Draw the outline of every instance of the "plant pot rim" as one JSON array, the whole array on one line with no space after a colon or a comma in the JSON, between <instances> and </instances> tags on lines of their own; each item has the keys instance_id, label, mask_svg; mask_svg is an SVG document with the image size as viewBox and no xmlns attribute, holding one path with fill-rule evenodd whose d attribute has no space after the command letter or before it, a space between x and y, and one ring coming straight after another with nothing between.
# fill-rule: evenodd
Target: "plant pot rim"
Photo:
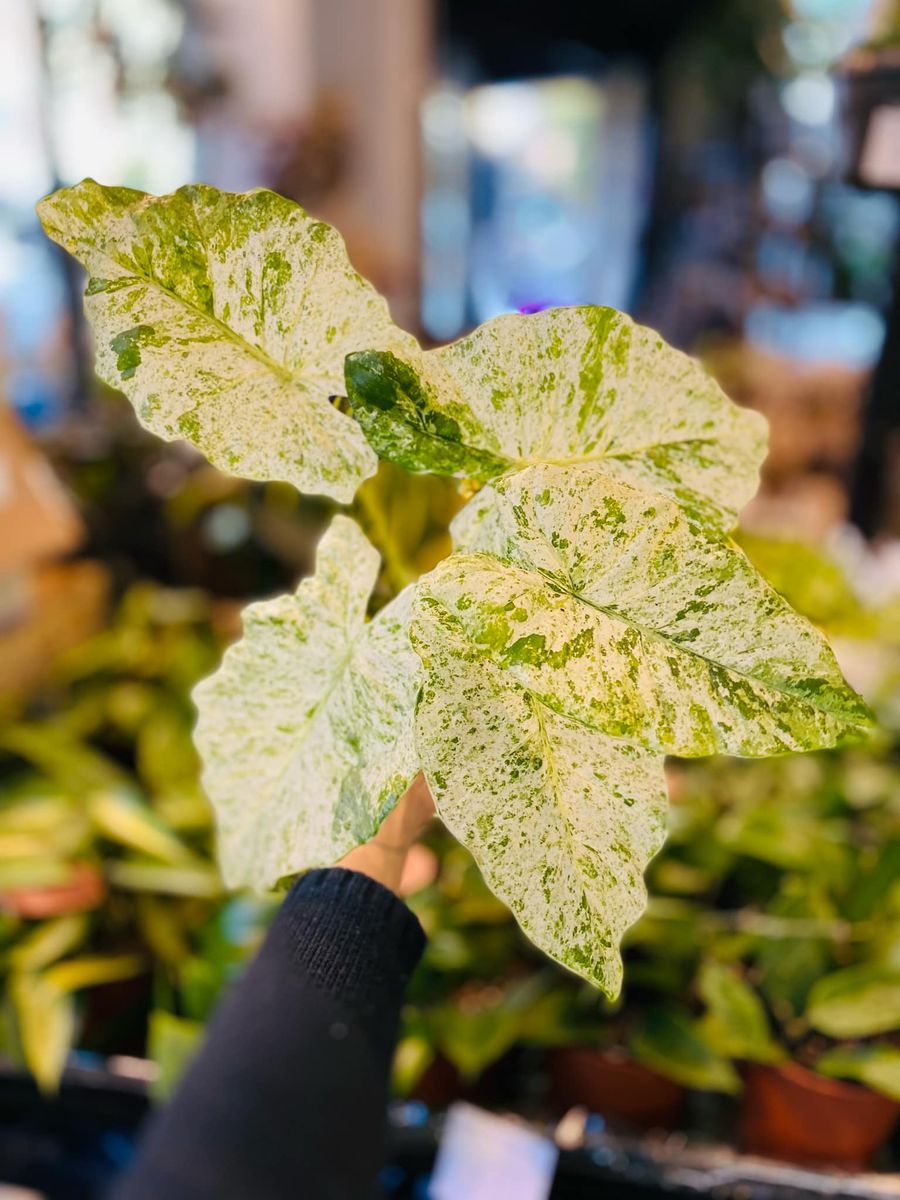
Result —
<instances>
[{"instance_id":1,"label":"plant pot rim","mask_svg":"<svg viewBox=\"0 0 900 1200\"><path fill-rule=\"evenodd\" d=\"M887 1104L898 1104L888 1097L863 1084L856 1082L825 1076L791 1059L787 1063L767 1064L751 1064L750 1070L761 1073L766 1072L777 1076L788 1083L816 1093L824 1098L842 1101L856 1101L873 1097Z\"/></svg>"},{"instance_id":2,"label":"plant pot rim","mask_svg":"<svg viewBox=\"0 0 900 1200\"><path fill-rule=\"evenodd\" d=\"M546 1052L548 1056L572 1054L589 1055L612 1067L638 1068L642 1071L680 1087L684 1086L657 1069L645 1063L626 1046L618 1044L600 1046L582 1042L570 1043L547 1047Z\"/></svg>"},{"instance_id":3,"label":"plant pot rim","mask_svg":"<svg viewBox=\"0 0 900 1200\"><path fill-rule=\"evenodd\" d=\"M634 1057L626 1047L616 1044L606 1046L596 1045L589 1042L577 1042L563 1043L547 1047L548 1053L556 1053L573 1051L580 1053L591 1053L613 1061L636 1061Z\"/></svg>"}]
</instances>

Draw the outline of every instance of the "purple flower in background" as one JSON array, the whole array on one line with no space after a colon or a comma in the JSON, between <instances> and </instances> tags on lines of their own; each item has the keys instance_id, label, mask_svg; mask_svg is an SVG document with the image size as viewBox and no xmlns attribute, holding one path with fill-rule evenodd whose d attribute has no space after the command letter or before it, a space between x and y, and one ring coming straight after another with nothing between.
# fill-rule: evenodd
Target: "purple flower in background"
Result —
<instances>
[{"instance_id":1,"label":"purple flower in background","mask_svg":"<svg viewBox=\"0 0 900 1200\"><path fill-rule=\"evenodd\" d=\"M517 311L521 314L526 315L536 313L555 306L555 302L551 300L545 299L527 302L518 307Z\"/></svg>"}]
</instances>

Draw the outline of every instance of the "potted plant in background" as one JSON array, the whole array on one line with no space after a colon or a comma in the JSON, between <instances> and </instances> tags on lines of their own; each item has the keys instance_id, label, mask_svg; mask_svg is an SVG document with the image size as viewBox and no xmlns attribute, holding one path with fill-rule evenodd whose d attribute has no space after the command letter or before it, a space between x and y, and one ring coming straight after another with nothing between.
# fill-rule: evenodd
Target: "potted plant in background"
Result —
<instances>
[{"instance_id":1,"label":"potted plant in background","mask_svg":"<svg viewBox=\"0 0 900 1200\"><path fill-rule=\"evenodd\" d=\"M10 1021L6 1050L25 1063L45 1090L55 1088L72 1044L119 1052L142 1052L151 967L155 960L171 961L220 901L221 882L210 856L210 810L199 788L197 759L190 739L189 685L215 661L221 640L213 630L209 605L200 592L175 592L143 585L127 593L111 626L66 655L40 697L20 697L0 735L0 907L4 913L2 975ZM109 1008L110 985L127 979L138 982L119 989L117 1002Z\"/></svg>"},{"instance_id":2,"label":"potted plant in background","mask_svg":"<svg viewBox=\"0 0 900 1200\"><path fill-rule=\"evenodd\" d=\"M409 900L430 937L423 962L410 987L395 1075L397 1090L439 1108L460 1095L536 1112L562 1113L578 1103L630 1128L670 1127L680 1113L687 1080L693 1087L736 1089L739 1080L726 1060L711 1050L695 1030L696 1022L675 1004L692 982L699 953L692 924L654 921L651 876L651 911L631 932L625 946L627 989L615 1004L604 1000L588 985L544 960L519 931L508 910L488 890L469 853L440 830L428 839L440 865L436 880Z\"/></svg>"},{"instance_id":3,"label":"potted plant in background","mask_svg":"<svg viewBox=\"0 0 900 1200\"><path fill-rule=\"evenodd\" d=\"M689 790L706 798L718 815L704 842L717 844L733 861L718 886L720 901L728 906L733 927L715 935L707 950L739 972L747 1013L751 1000L773 1034L781 1059L748 1067L740 1127L747 1148L792 1158L858 1169L869 1163L896 1123L899 1092L893 1040L899 1027L900 981L894 947L900 782L896 735L897 649L896 596L865 604L855 593L837 562L812 548L745 537L744 545L778 588L840 641L847 661L864 663L869 694L881 717L882 733L866 747L760 764L720 763L688 770ZM856 558L859 587L878 592L872 564Z\"/></svg>"},{"instance_id":4,"label":"potted plant in background","mask_svg":"<svg viewBox=\"0 0 900 1200\"><path fill-rule=\"evenodd\" d=\"M900 981L895 950L900 787L896 732L897 650L896 597L868 604L858 597L836 560L809 546L745 537L742 543L776 588L838 639L848 662L863 661L868 691L881 719L882 733L866 747L752 764L725 761L681 766L680 801L707 814L703 838L672 839L669 853L656 863L660 886L699 883L708 907L696 916L703 957L694 991L706 1002L705 1031L711 1047L735 1059L745 1079L739 1126L742 1143L750 1150L802 1161L858 1169L868 1165L897 1122L899 1093L894 1039L900 1026ZM698 851L718 867L706 880L683 875L682 867L696 868ZM875 592L872 564L857 562L859 585ZM710 969L728 986L710 990ZM678 869L673 876L670 855L678 858Z\"/></svg>"},{"instance_id":5,"label":"potted plant in background","mask_svg":"<svg viewBox=\"0 0 900 1200\"><path fill-rule=\"evenodd\" d=\"M473 1075L517 1045L543 1046L552 1106L558 1114L577 1103L634 1129L706 1122L711 1111L684 1108L685 1090L739 1096L741 1119L733 1131L721 1117L706 1132L742 1139L749 1149L813 1163L860 1167L884 1141L895 1118L897 999L893 926L900 777L891 726L890 664L896 653L894 607L862 603L837 561L808 545L744 537L757 562L793 602L857 650L872 648L886 674L887 687L873 689L885 729L869 746L753 764L724 759L671 765L672 813L667 844L648 869L649 907L625 940L626 988L617 1005L604 1003L565 972L542 970L541 990L528 1007L506 1002L508 981L538 970L538 962L485 888L461 846L443 850L448 867L415 902L434 941L401 1050L404 1082L439 1049L444 1014L470 977L479 981L485 1023L465 1019L474 997L462 993L449 1045L462 1044L461 1062ZM793 1120L778 1110L789 1095ZM867 1081L866 1090L834 1079Z\"/></svg>"},{"instance_id":6,"label":"potted plant in background","mask_svg":"<svg viewBox=\"0 0 900 1200\"><path fill-rule=\"evenodd\" d=\"M764 781L753 801L724 808L718 835L737 855L728 890L732 928L714 937L709 948L731 973L735 993L732 1025L748 1025L752 1005L759 1029L767 1029L776 1052L766 1058L734 1049L734 1056L748 1063L740 1126L743 1145L755 1152L858 1169L868 1164L895 1124L898 1113L895 1051L879 1035L894 1035L900 1024L900 979L890 953L891 890L896 872L897 815L889 808L899 782L896 762L867 757L862 764L849 756L819 763L820 774L783 771L783 780ZM750 862L768 894L747 895ZM886 789L859 808L865 790L879 783ZM871 1090L835 1082L832 1077L865 1081ZM730 1049L712 1028L713 1043Z\"/></svg>"}]
</instances>

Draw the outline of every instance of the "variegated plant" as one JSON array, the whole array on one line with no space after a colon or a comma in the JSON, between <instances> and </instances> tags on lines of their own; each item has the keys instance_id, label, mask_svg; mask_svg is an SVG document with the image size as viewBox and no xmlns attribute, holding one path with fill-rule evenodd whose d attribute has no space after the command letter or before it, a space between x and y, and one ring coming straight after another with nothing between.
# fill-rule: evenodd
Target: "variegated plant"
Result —
<instances>
[{"instance_id":1,"label":"variegated plant","mask_svg":"<svg viewBox=\"0 0 900 1200\"><path fill-rule=\"evenodd\" d=\"M41 202L43 226L88 269L86 307L96 335L99 374L126 393L146 426L166 438L186 437L218 467L255 479L283 479L346 504L383 457L411 471L457 475L474 495L453 524L455 552L370 618L371 596L380 556L349 516L337 515L321 543L316 572L291 594L248 607L244 635L195 694L205 783L218 815L223 870L229 883L265 888L308 868L332 863L373 833L419 770L424 770L441 817L472 851L489 883L540 947L614 996L621 983L620 939L644 904L643 869L663 841L666 819L665 755L764 755L829 746L868 728L869 712L846 684L824 639L767 586L729 535L756 485L766 443L763 418L734 406L697 363L614 309L582 307L499 317L452 345L427 352L391 322L385 303L351 268L338 233L269 191L232 195L199 185L159 198L87 181Z\"/></svg>"}]
</instances>

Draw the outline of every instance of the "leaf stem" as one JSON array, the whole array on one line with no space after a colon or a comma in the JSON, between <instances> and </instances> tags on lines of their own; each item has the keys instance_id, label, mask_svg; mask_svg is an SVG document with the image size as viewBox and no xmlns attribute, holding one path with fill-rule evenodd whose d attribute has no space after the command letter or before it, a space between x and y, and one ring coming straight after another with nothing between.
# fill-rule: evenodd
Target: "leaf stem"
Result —
<instances>
[{"instance_id":1,"label":"leaf stem","mask_svg":"<svg viewBox=\"0 0 900 1200\"><path fill-rule=\"evenodd\" d=\"M381 554L386 575L395 596L418 577L418 572L408 563L400 546L391 531L383 506L372 495L366 482L357 492L353 506L356 515L369 538Z\"/></svg>"}]
</instances>

